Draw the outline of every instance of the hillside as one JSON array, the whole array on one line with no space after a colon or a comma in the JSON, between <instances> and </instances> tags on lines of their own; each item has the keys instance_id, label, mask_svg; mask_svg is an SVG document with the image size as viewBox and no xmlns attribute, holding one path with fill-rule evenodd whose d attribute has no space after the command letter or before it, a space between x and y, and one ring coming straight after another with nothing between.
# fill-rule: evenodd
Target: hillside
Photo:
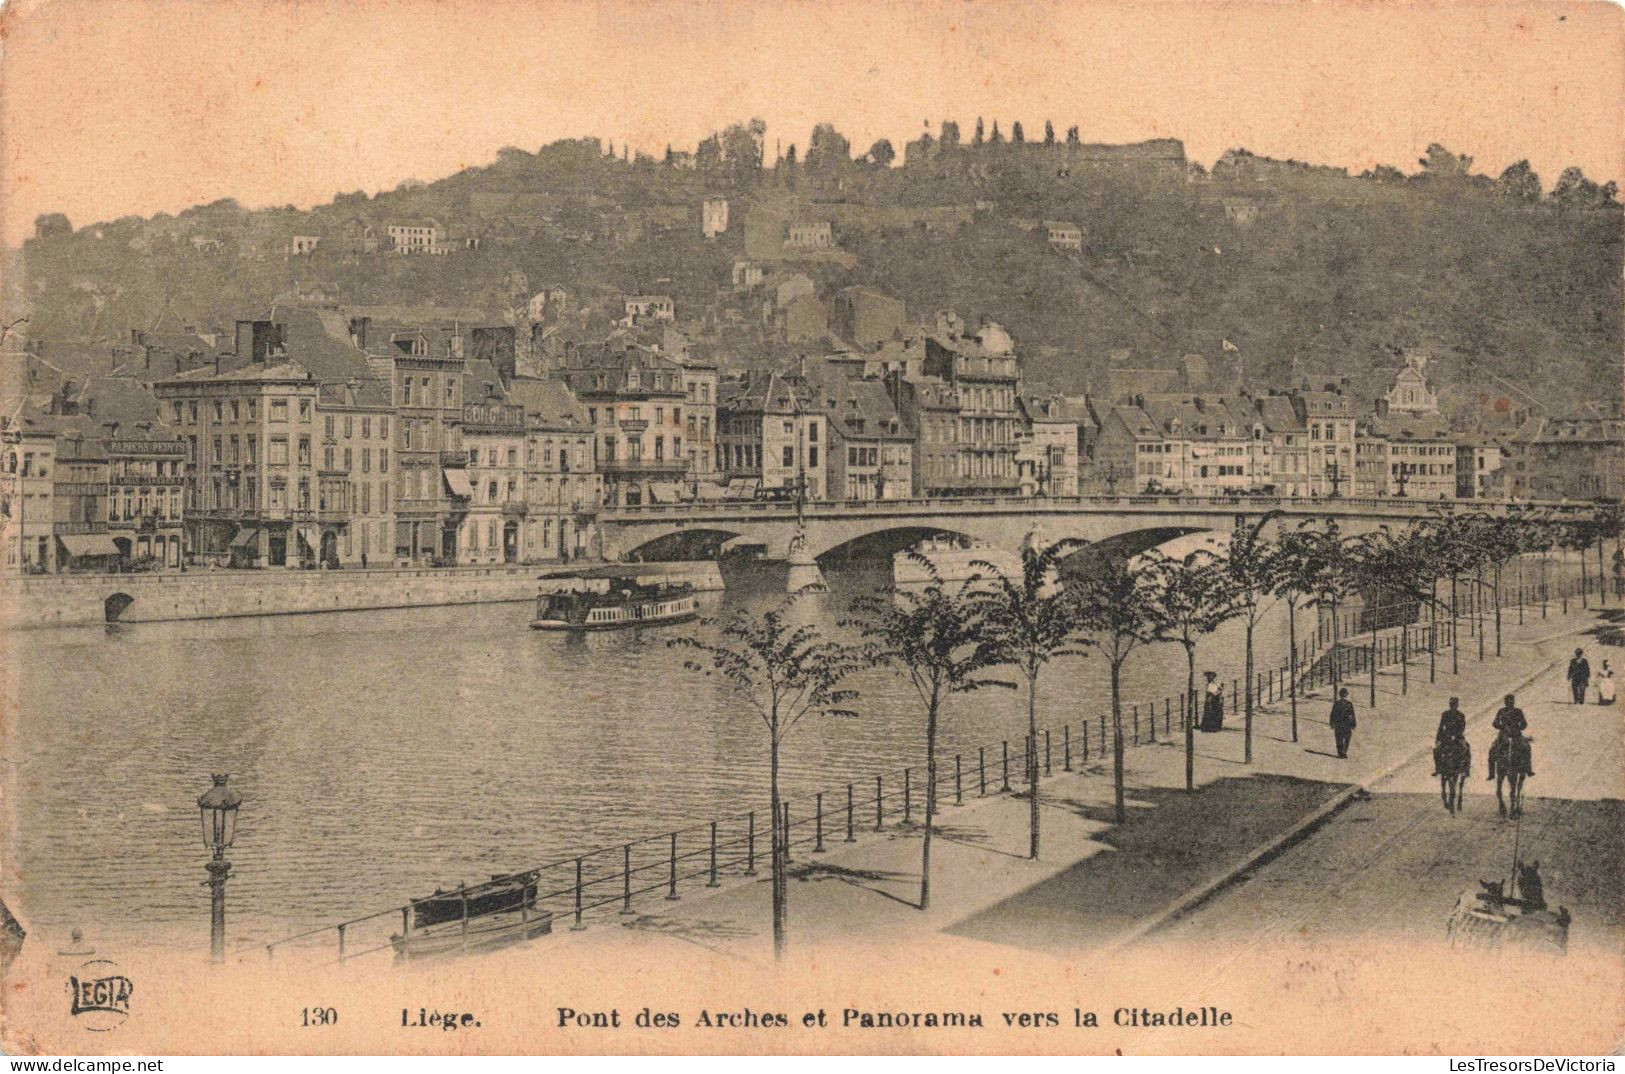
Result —
<instances>
[{"instance_id":1,"label":"hillside","mask_svg":"<svg viewBox=\"0 0 1625 1074\"><path fill-rule=\"evenodd\" d=\"M80 228L47 217L23 251L23 281L8 273L7 320L26 313L32 340L117 338L164 315L199 325L221 324L317 283L350 304L420 303L477 307L501 321L541 285L561 285L584 302L610 304L622 291L657 290L674 295L683 320L702 320L749 242L746 220L831 220L843 257L793 260L826 290L861 282L902 297L916 319L945 307L1002 320L1032 356L1031 373L1067 390L1099 387L1109 364L1154 365L1193 351L1257 384L1348 376L1367 395L1381 383L1400 348L1427 348L1450 401L1465 402L1494 374L1531 386L1552 402L1620 394L1622 219L1612 191L1567 173L1550 192L1513 168L1497 180L1470 174L1470 160L1435 147L1413 177L1385 168L1363 176L1232 151L1209 172L1186 162L1177 141L1115 146L910 144L906 167L886 167L815 134L812 153L762 167L759 133L741 126L666 160L609 156L595 139L554 144L534 153L505 148L492 165L374 195L346 194L313 209L246 210L228 201L152 219L131 218ZM390 222L431 216L443 226L450 255L407 258L365 246ZM709 194L730 198L730 229L714 241L700 236L700 201ZM1074 220L1085 234L1081 252L1051 250L1041 221ZM321 237L313 254L287 256L292 235Z\"/></svg>"}]
</instances>

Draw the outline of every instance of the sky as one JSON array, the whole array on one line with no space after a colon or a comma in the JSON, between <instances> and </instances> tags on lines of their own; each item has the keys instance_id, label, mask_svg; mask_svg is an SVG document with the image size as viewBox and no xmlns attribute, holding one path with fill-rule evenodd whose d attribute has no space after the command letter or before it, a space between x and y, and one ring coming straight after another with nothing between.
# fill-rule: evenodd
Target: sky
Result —
<instances>
[{"instance_id":1,"label":"sky","mask_svg":"<svg viewBox=\"0 0 1625 1074\"><path fill-rule=\"evenodd\" d=\"M590 135L657 154L754 115L768 122L768 143L804 146L814 123L833 121L859 153L881 136L900 146L943 118L958 119L967 137L978 115L1040 133L1046 118L1104 143L1176 136L1205 165L1231 147L1360 170L1380 162L1412 171L1428 143L1439 141L1489 173L1527 157L1549 187L1564 167L1577 164L1597 181L1625 178L1625 12L1610 3L1445 3L1029 2L653 0L568 3L530 0L11 0L0 16L0 244L19 245L40 212L65 212L76 226L233 197L248 206L321 203L338 191L390 189L407 178L430 180L493 159L498 148Z\"/></svg>"}]
</instances>

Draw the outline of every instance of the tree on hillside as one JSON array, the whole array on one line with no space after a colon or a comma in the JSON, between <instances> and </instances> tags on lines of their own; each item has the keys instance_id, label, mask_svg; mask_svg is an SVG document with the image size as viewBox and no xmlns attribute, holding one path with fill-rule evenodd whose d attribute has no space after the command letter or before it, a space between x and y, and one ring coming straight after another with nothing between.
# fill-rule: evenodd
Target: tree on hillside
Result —
<instances>
[{"instance_id":1,"label":"tree on hillside","mask_svg":"<svg viewBox=\"0 0 1625 1074\"><path fill-rule=\"evenodd\" d=\"M1563 208L1594 208L1613 203L1617 191L1616 184L1611 181L1601 186L1586 177L1580 168L1571 166L1563 171L1550 194L1551 200Z\"/></svg>"},{"instance_id":2,"label":"tree on hillside","mask_svg":"<svg viewBox=\"0 0 1625 1074\"><path fill-rule=\"evenodd\" d=\"M1471 156L1455 154L1439 143L1431 143L1426 150L1426 155L1418 160L1423 170L1417 177L1428 179L1464 179L1468 177L1473 160Z\"/></svg>"},{"instance_id":3,"label":"tree on hillside","mask_svg":"<svg viewBox=\"0 0 1625 1074\"><path fill-rule=\"evenodd\" d=\"M1049 145L1055 144L1056 139L1054 127L1052 121L1046 119L1044 126L1044 144Z\"/></svg>"},{"instance_id":4,"label":"tree on hillside","mask_svg":"<svg viewBox=\"0 0 1625 1074\"><path fill-rule=\"evenodd\" d=\"M873 163L881 167L889 167L895 158L895 151L891 142L883 138L876 141L871 147L867 155L868 159Z\"/></svg>"},{"instance_id":5,"label":"tree on hillside","mask_svg":"<svg viewBox=\"0 0 1625 1074\"><path fill-rule=\"evenodd\" d=\"M974 130L973 141L973 145L979 146L983 144L985 139L984 132L984 122L982 117L978 116Z\"/></svg>"},{"instance_id":6,"label":"tree on hillside","mask_svg":"<svg viewBox=\"0 0 1625 1074\"><path fill-rule=\"evenodd\" d=\"M1012 144L1024 144L1025 140L1023 126L1019 120L1013 124L1011 138Z\"/></svg>"},{"instance_id":7,"label":"tree on hillside","mask_svg":"<svg viewBox=\"0 0 1625 1074\"><path fill-rule=\"evenodd\" d=\"M998 121L994 119L989 137L990 144L1001 144L1004 140L1000 130Z\"/></svg>"},{"instance_id":8,"label":"tree on hillside","mask_svg":"<svg viewBox=\"0 0 1625 1074\"><path fill-rule=\"evenodd\" d=\"M1498 187L1502 196L1510 200L1529 202L1538 202L1542 195L1542 188L1540 179L1530 166L1529 161L1525 159L1516 162L1505 169L1498 178Z\"/></svg>"},{"instance_id":9,"label":"tree on hillside","mask_svg":"<svg viewBox=\"0 0 1625 1074\"><path fill-rule=\"evenodd\" d=\"M942 154L950 153L958 148L960 140L960 130L957 122L943 119L940 129L939 147Z\"/></svg>"},{"instance_id":10,"label":"tree on hillside","mask_svg":"<svg viewBox=\"0 0 1625 1074\"><path fill-rule=\"evenodd\" d=\"M811 135L804 163L807 171L813 174L830 175L851 161L850 142L829 122L816 125Z\"/></svg>"},{"instance_id":11,"label":"tree on hillside","mask_svg":"<svg viewBox=\"0 0 1625 1074\"><path fill-rule=\"evenodd\" d=\"M73 230L70 220L65 214L58 212L37 215L35 222L35 235L37 239L47 240L72 234Z\"/></svg>"},{"instance_id":12,"label":"tree on hillside","mask_svg":"<svg viewBox=\"0 0 1625 1074\"><path fill-rule=\"evenodd\" d=\"M1069 146L1076 146L1080 144L1080 136L1079 127L1075 125L1068 128L1066 136L1066 141Z\"/></svg>"}]
</instances>

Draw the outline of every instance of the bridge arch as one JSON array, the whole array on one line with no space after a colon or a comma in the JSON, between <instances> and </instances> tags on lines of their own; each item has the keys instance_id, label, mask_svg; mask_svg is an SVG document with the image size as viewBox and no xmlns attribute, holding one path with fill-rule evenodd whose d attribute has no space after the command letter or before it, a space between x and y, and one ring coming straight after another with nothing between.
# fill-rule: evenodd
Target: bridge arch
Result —
<instances>
[{"instance_id":1,"label":"bridge arch","mask_svg":"<svg viewBox=\"0 0 1625 1074\"><path fill-rule=\"evenodd\" d=\"M933 525L905 525L879 528L851 536L837 535L832 543L820 550L815 547L814 555L821 567L836 566L860 557L882 558L889 565L894 554L930 538L941 536L969 539L975 535L958 528Z\"/></svg>"},{"instance_id":2,"label":"bridge arch","mask_svg":"<svg viewBox=\"0 0 1625 1074\"><path fill-rule=\"evenodd\" d=\"M104 618L106 623L116 623L127 608L134 603L134 598L125 592L117 592L104 599Z\"/></svg>"},{"instance_id":3,"label":"bridge arch","mask_svg":"<svg viewBox=\"0 0 1625 1074\"><path fill-rule=\"evenodd\" d=\"M628 561L657 562L716 559L724 545L731 540L743 536L740 531L720 528L698 527L685 527L670 530L648 539L625 551L622 558Z\"/></svg>"}]
</instances>

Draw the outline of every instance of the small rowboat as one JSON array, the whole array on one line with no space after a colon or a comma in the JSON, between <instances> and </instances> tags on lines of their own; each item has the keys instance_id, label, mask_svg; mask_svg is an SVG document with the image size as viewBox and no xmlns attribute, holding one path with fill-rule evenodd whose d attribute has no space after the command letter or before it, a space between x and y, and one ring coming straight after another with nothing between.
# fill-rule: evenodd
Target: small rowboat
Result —
<instances>
[{"instance_id":1,"label":"small rowboat","mask_svg":"<svg viewBox=\"0 0 1625 1074\"><path fill-rule=\"evenodd\" d=\"M1565 954L1571 917L1566 908L1561 907L1555 912L1543 907L1536 909L1528 908L1515 899L1496 899L1488 897L1484 891L1468 891L1463 893L1447 921L1447 939L1452 946L1489 950L1514 948L1558 955Z\"/></svg>"},{"instance_id":2,"label":"small rowboat","mask_svg":"<svg viewBox=\"0 0 1625 1074\"><path fill-rule=\"evenodd\" d=\"M412 901L409 914L410 928L389 938L399 960L407 960L497 948L552 933L552 913L536 908L538 874L528 873L511 876L498 876L485 883L466 886L447 892L437 890L433 895Z\"/></svg>"}]
</instances>

